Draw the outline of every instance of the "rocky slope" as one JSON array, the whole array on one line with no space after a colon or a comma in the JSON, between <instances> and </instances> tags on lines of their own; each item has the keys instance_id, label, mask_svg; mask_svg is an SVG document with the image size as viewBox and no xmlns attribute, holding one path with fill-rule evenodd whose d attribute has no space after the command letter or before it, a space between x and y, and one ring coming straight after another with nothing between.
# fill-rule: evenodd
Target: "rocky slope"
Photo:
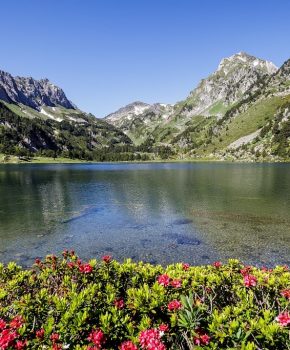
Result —
<instances>
[{"instance_id":1,"label":"rocky slope","mask_svg":"<svg viewBox=\"0 0 290 350\"><path fill-rule=\"evenodd\" d=\"M69 109L74 109L75 107L67 98L62 89L51 83L48 79L36 80L30 77L26 78L22 77L14 77L8 73L0 70L0 99L10 103L16 103L25 105L39 110L43 106L48 106L53 107L60 106Z\"/></svg>"}]
</instances>

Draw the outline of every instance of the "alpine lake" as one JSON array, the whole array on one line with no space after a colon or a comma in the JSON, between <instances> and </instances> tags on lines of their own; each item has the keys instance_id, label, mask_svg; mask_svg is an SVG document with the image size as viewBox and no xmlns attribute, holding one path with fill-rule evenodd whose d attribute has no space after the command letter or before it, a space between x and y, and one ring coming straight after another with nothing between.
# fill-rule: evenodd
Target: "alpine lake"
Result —
<instances>
[{"instance_id":1,"label":"alpine lake","mask_svg":"<svg viewBox=\"0 0 290 350\"><path fill-rule=\"evenodd\" d=\"M36 257L42 258L48 254L59 254L65 249L74 249L82 259L98 258L108 254L121 261L127 258L165 265L169 263L182 262L198 265L211 263L217 260L225 261L230 258L236 258L248 264L272 266L279 264L290 264L290 163L263 164L210 162L206 163L177 162L173 163L128 163L21 165L0 165L0 261L6 263L13 260L24 266L30 266Z\"/></svg>"}]
</instances>

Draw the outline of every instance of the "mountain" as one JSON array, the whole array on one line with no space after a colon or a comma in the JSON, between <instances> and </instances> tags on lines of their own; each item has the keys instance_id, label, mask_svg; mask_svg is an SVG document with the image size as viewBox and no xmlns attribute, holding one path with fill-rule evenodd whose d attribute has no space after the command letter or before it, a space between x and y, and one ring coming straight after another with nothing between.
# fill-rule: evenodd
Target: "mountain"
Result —
<instances>
[{"instance_id":1,"label":"mountain","mask_svg":"<svg viewBox=\"0 0 290 350\"><path fill-rule=\"evenodd\" d=\"M24 155L31 154L60 156L102 160L107 154L114 153L118 147L131 147L132 141L124 133L104 120L97 118L78 109L66 96L63 90L46 79L36 80L32 78L14 77L8 73L0 71L0 153Z\"/></svg>"},{"instance_id":2,"label":"mountain","mask_svg":"<svg viewBox=\"0 0 290 350\"><path fill-rule=\"evenodd\" d=\"M30 78L14 77L0 70L0 153L9 154L33 154L97 160L121 160L174 159L218 159L255 161L260 160L275 161L290 160L290 60L286 61L279 69L271 62L241 52L226 58L222 59L215 71L197 85L185 99L172 105L159 103L150 104L138 101L121 108L103 119L99 119L78 109L66 96L63 90L45 79L37 80Z\"/></svg>"},{"instance_id":3,"label":"mountain","mask_svg":"<svg viewBox=\"0 0 290 350\"><path fill-rule=\"evenodd\" d=\"M136 145L147 144L157 147L169 147L174 158L198 158L239 159L256 159L262 157L272 160L290 158L290 151L288 135L288 111L290 96L290 60L285 62L279 69L271 62L257 58L246 53L242 52L222 60L218 66L217 70L199 83L197 87L191 91L188 97L164 111L155 111L153 119L149 111L149 107L142 113L135 114L131 112L129 122L126 113L116 114L114 119L106 118L111 123L117 126L132 139ZM282 119L278 116L283 115Z\"/></svg>"},{"instance_id":4,"label":"mountain","mask_svg":"<svg viewBox=\"0 0 290 350\"><path fill-rule=\"evenodd\" d=\"M165 122L173 112L173 106L168 104L156 103L152 105L138 101L121 108L117 111L105 117L105 120L123 131L127 135L131 138L136 145L139 145L151 137L151 134L160 122Z\"/></svg>"},{"instance_id":5,"label":"mountain","mask_svg":"<svg viewBox=\"0 0 290 350\"><path fill-rule=\"evenodd\" d=\"M0 99L6 102L13 103L22 104L38 110L43 106L48 106L53 107L60 106L69 109L74 109L75 107L67 98L62 89L53 84L47 79L36 80L30 77L29 78L19 77L14 77L8 73L0 70Z\"/></svg>"}]
</instances>

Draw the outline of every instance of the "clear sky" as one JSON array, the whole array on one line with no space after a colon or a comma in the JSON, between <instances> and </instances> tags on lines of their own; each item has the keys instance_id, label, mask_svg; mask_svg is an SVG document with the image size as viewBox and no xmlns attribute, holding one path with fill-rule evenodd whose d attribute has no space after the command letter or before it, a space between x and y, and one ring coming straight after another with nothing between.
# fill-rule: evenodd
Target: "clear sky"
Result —
<instances>
[{"instance_id":1,"label":"clear sky","mask_svg":"<svg viewBox=\"0 0 290 350\"><path fill-rule=\"evenodd\" d=\"M68 97L82 109L101 117L133 101L173 103L186 97L197 84L199 80L214 71L222 58L241 51L272 61L279 66L290 57L290 0L12 0L6 1L2 0L0 22L0 69L7 71L14 75L31 76L38 79L46 77L56 84L63 88Z\"/></svg>"}]
</instances>

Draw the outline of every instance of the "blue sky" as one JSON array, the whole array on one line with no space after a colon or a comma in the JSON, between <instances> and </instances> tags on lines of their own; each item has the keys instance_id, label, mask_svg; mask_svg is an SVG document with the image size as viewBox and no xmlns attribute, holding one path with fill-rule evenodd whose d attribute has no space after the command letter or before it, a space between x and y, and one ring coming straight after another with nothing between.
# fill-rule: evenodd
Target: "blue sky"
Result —
<instances>
[{"instance_id":1,"label":"blue sky","mask_svg":"<svg viewBox=\"0 0 290 350\"><path fill-rule=\"evenodd\" d=\"M199 80L214 71L221 59L240 51L245 51L256 56L273 61L276 65L280 65L290 57L290 19L290 0L40 0L10 0L1 2L1 12L0 29L1 36L0 69L7 71L14 75L31 76L38 79L46 77L56 84L63 88L68 97L82 109L101 117L132 101L139 100L150 103L156 102L173 103L186 97L197 84Z\"/></svg>"}]
</instances>

